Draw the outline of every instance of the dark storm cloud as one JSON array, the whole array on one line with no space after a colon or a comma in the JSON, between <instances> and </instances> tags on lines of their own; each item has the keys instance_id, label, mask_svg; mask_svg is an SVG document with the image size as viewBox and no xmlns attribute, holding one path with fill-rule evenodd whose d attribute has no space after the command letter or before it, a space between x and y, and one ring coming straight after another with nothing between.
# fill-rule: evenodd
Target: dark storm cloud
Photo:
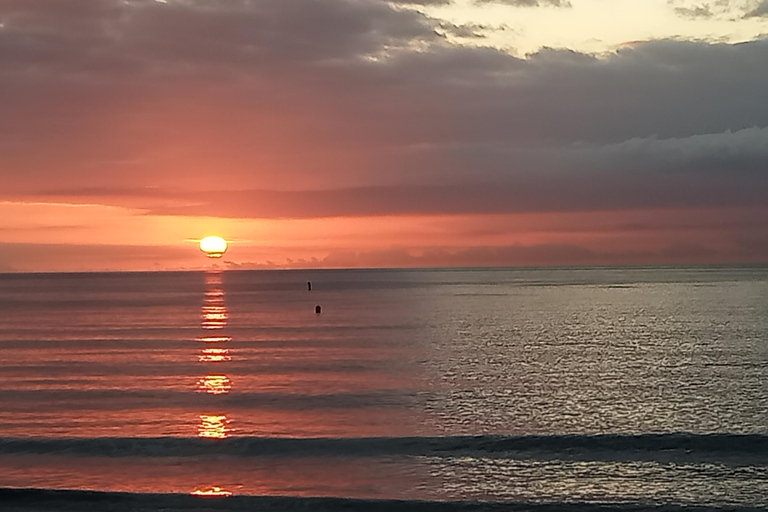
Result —
<instances>
[{"instance_id":1,"label":"dark storm cloud","mask_svg":"<svg viewBox=\"0 0 768 512\"><path fill-rule=\"evenodd\" d=\"M154 212L204 215L294 217L411 213L506 212L633 207L752 205L762 200L759 191L768 189L767 40L733 45L668 40L639 43L602 58L567 50L544 49L524 60L495 49L453 46L436 32L436 21L408 9L395 9L380 0L203 1L7 0L0 3L0 188L4 197L76 196L88 189L94 202L142 204ZM477 33L473 27L452 26L453 35Z\"/></svg>"}]
</instances>

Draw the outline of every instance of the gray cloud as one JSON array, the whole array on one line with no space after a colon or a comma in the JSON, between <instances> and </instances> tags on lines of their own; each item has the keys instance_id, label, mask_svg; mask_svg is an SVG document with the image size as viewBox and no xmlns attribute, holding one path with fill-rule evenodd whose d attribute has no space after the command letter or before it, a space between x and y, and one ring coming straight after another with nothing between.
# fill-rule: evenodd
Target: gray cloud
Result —
<instances>
[{"instance_id":1,"label":"gray cloud","mask_svg":"<svg viewBox=\"0 0 768 512\"><path fill-rule=\"evenodd\" d=\"M397 5L446 5L452 3L452 0L383 0L389 3Z\"/></svg>"},{"instance_id":2,"label":"gray cloud","mask_svg":"<svg viewBox=\"0 0 768 512\"><path fill-rule=\"evenodd\" d=\"M477 24L460 24L460 25L444 22L437 22L437 29L438 33L447 34L457 37L464 38L481 38L485 37L484 32L494 28L487 25Z\"/></svg>"},{"instance_id":3,"label":"gray cloud","mask_svg":"<svg viewBox=\"0 0 768 512\"><path fill-rule=\"evenodd\" d=\"M581 161L583 166L590 169L611 168L620 168L631 171L658 173L668 175L672 173L691 173L695 176L702 177L710 174L731 175L735 171L756 175L765 175L765 164L768 160L768 128L753 127L733 132L729 130L722 133L712 134L701 134L683 138L660 139L656 137L630 139L619 143L604 145L590 145L578 144L561 151L561 157L566 161Z\"/></svg>"},{"instance_id":4,"label":"gray cloud","mask_svg":"<svg viewBox=\"0 0 768 512\"><path fill-rule=\"evenodd\" d=\"M673 10L680 16L693 19L700 18L710 18L714 16L713 12L710 10L709 6L705 4L706 5L698 5L690 7L677 7Z\"/></svg>"},{"instance_id":5,"label":"gray cloud","mask_svg":"<svg viewBox=\"0 0 768 512\"><path fill-rule=\"evenodd\" d=\"M256 65L275 58L290 62L301 62L354 57L387 46L396 46L421 38L432 39L435 35L425 17L409 11L398 11L379 1L325 0L298 0L288 3L280 2L232 0L171 0L163 4L152 0L43 0L32 2L9 0L0 6L4 27L0 41L5 64L15 64L15 69L23 71L35 67L62 75L76 72L88 74L144 71L164 75L216 64L212 71L225 71L227 65Z\"/></svg>"},{"instance_id":6,"label":"gray cloud","mask_svg":"<svg viewBox=\"0 0 768 512\"><path fill-rule=\"evenodd\" d=\"M451 161L465 162L485 170L484 174L472 178L463 173L444 176L440 183L420 183L349 187L342 186L321 190L287 191L252 189L191 192L150 189L71 188L41 191L44 197L124 205L166 215L222 216L235 218L256 217L297 218L402 214L470 214L605 210L629 208L719 207L762 206L768 183L765 164L768 159L768 129L751 128L735 132L701 135L677 139L639 138L612 144L572 144L560 147L538 148L508 148L503 145L475 145L452 150ZM514 173L507 166L515 164Z\"/></svg>"},{"instance_id":7,"label":"gray cloud","mask_svg":"<svg viewBox=\"0 0 768 512\"><path fill-rule=\"evenodd\" d=\"M693 19L706 19L710 18L723 19L734 21L739 19L760 16L768 15L768 3L764 0L715 0L703 2L699 0L668 0L668 4L672 7L675 13L682 17Z\"/></svg>"},{"instance_id":8,"label":"gray cloud","mask_svg":"<svg viewBox=\"0 0 768 512\"><path fill-rule=\"evenodd\" d=\"M750 11L746 13L745 17L764 17L768 16L768 0L762 0L755 8Z\"/></svg>"},{"instance_id":9,"label":"gray cloud","mask_svg":"<svg viewBox=\"0 0 768 512\"><path fill-rule=\"evenodd\" d=\"M474 0L474 3L479 4L492 3L496 3L508 5L516 7L540 7L544 6L563 7L571 7L571 4L569 0Z\"/></svg>"}]
</instances>

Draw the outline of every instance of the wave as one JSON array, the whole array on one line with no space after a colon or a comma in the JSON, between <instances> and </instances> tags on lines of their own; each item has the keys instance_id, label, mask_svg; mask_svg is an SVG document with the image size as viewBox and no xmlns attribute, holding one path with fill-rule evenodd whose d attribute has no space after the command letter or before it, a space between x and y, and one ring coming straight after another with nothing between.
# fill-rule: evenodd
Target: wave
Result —
<instances>
[{"instance_id":1,"label":"wave","mask_svg":"<svg viewBox=\"0 0 768 512\"><path fill-rule=\"evenodd\" d=\"M706 461L720 461L732 464L768 464L768 435L750 434L721 434L662 433L656 434L621 435L617 434L582 435L468 436L422 437L319 438L240 437L214 440L197 438L164 437L148 438L0 438L0 454L52 454L109 457L141 456L146 457L190 457L211 455L241 457L276 456L301 457L326 457L333 456L356 457L407 456L446 457L488 457L524 459L599 460L629 461L642 460L699 462Z\"/></svg>"},{"instance_id":2,"label":"wave","mask_svg":"<svg viewBox=\"0 0 768 512\"><path fill-rule=\"evenodd\" d=\"M68 490L0 488L0 501L5 512L17 512L37 510L77 510L86 512L90 510L129 511L143 511L162 510L166 512L176 512L193 510L208 511L248 511L252 510L271 511L311 511L321 512L342 510L350 512L358 511L377 512L391 511L406 512L474 512L479 511L500 512L504 511L517 512L642 512L646 511L663 512L728 512L732 511L755 512L765 509L750 507L721 507L685 505L631 503L551 502L540 503L532 502L432 501L404 500L382 500L335 498L266 496L237 496L222 498L199 497L179 494L149 494Z\"/></svg>"},{"instance_id":3,"label":"wave","mask_svg":"<svg viewBox=\"0 0 768 512\"><path fill-rule=\"evenodd\" d=\"M292 410L343 409L401 409L414 407L430 398L425 392L402 390L387 390L364 392L347 392L308 394L297 394L274 392L234 392L223 394L214 394L193 390L131 389L61 389L35 390L11 388L0 390L0 407L7 413L37 411L114 411L201 407L214 404L217 409L233 408ZM237 383L238 376L233 376L233 380ZM199 374L193 379L201 379ZM356 368L349 368L353 373Z\"/></svg>"}]
</instances>

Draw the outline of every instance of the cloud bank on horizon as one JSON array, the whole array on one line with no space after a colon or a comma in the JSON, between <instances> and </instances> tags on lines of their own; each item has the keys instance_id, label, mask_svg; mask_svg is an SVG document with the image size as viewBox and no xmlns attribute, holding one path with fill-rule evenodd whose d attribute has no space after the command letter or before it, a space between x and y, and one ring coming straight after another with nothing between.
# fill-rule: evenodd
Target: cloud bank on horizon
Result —
<instances>
[{"instance_id":1,"label":"cloud bank on horizon","mask_svg":"<svg viewBox=\"0 0 768 512\"><path fill-rule=\"evenodd\" d=\"M614 43L617 5L637 10L636 0L597 1L472 1L292 0L288 2L233 0L0 0L0 271L195 267L196 252L182 243L211 229L243 242L231 252L231 266L375 266L739 262L768 262L768 101L768 37L768 2L757 0L722 2L663 0L645 1L645 10L661 17L650 33L670 24L663 37ZM584 20L581 38L603 49L594 52L541 37L560 22ZM489 10L508 14L491 24L485 18ZM597 30L613 20L610 33ZM702 26L715 35L701 38ZM521 47L537 48L521 57Z\"/></svg>"}]
</instances>

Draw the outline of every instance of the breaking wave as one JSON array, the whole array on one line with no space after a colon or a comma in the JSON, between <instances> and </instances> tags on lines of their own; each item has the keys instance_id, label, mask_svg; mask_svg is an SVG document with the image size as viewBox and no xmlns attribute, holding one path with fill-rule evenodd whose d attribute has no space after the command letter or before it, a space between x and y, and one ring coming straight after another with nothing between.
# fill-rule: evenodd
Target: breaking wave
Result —
<instances>
[{"instance_id":1,"label":"breaking wave","mask_svg":"<svg viewBox=\"0 0 768 512\"><path fill-rule=\"evenodd\" d=\"M749 464L768 464L768 436L755 434L707 434L667 433L661 434L618 435L609 434L593 435L458 436L438 437L307 438L243 437L216 440L172 437L140 438L0 438L0 454L56 454L82 456L121 457L133 456L152 457L174 457L214 455L240 457L279 456L331 456L360 457L396 456L457 457L480 457L581 460L605 460L718 461Z\"/></svg>"}]
</instances>

